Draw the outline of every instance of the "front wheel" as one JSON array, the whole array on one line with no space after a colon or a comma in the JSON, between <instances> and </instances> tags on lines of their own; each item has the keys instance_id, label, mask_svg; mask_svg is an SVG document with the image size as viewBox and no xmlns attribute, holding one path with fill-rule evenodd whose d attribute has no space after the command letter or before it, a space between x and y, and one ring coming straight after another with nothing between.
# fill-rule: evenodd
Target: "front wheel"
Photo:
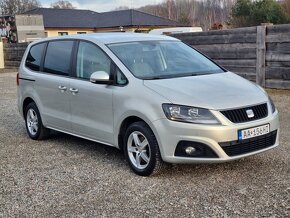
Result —
<instances>
[{"instance_id":1,"label":"front wheel","mask_svg":"<svg viewBox=\"0 0 290 218\"><path fill-rule=\"evenodd\" d=\"M125 149L124 148L125 156L131 169L137 174L141 176L148 176L154 173L157 173L161 171L164 165L163 161L162 161L157 141L152 131L149 127L145 122L140 121L132 124L127 129L124 139L124 143Z\"/></svg>"}]
</instances>

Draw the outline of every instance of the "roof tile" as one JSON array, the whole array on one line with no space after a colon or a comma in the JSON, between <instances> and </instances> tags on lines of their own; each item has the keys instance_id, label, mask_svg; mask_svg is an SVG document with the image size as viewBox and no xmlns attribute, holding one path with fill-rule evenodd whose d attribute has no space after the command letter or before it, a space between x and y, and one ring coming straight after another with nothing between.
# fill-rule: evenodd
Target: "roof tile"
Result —
<instances>
[{"instance_id":1,"label":"roof tile","mask_svg":"<svg viewBox=\"0 0 290 218\"><path fill-rule=\"evenodd\" d=\"M179 26L178 22L168 19L156 16L135 10L124 10L108 12L100 13L90 10L68 9L41 8L36 8L31 10L24 13L25 14L39 14L43 15L44 23L44 28L104 28L115 27L124 26L122 27L131 26Z\"/></svg>"}]
</instances>

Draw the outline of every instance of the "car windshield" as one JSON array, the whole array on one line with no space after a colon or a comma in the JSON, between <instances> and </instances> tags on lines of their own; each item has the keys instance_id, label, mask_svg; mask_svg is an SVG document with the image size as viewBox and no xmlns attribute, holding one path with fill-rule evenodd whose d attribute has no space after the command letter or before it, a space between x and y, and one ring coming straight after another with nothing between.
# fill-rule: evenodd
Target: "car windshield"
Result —
<instances>
[{"instance_id":1,"label":"car windshield","mask_svg":"<svg viewBox=\"0 0 290 218\"><path fill-rule=\"evenodd\" d=\"M189 46L179 41L140 41L138 42L132 42L109 44L108 46L111 50L125 65L132 73L136 77L142 79L157 79L190 76L192 76L209 74L225 72L222 69L207 58Z\"/></svg>"}]
</instances>

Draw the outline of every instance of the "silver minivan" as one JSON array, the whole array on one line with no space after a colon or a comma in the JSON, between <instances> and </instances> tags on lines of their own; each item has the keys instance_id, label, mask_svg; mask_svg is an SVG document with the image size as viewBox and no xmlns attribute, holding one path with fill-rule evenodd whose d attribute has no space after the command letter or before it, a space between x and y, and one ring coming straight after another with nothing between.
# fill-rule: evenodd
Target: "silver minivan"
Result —
<instances>
[{"instance_id":1,"label":"silver minivan","mask_svg":"<svg viewBox=\"0 0 290 218\"><path fill-rule=\"evenodd\" d=\"M167 163L218 163L238 159L269 150L279 145L279 127L278 112L271 99L261 87L219 66L198 51L176 39L166 36L130 33L102 33L98 34L77 35L44 39L30 44L27 49L22 60L17 77L18 89L18 104L19 110L25 121L27 132L30 138L36 140L47 138L51 129L119 148L123 151L131 169L138 175L147 176L160 170Z\"/></svg>"}]
</instances>

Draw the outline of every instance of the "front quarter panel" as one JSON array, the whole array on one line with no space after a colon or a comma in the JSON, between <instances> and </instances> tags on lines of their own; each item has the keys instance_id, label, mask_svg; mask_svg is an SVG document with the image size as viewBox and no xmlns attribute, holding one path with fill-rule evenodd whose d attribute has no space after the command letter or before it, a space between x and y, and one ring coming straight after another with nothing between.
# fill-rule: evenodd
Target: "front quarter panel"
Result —
<instances>
[{"instance_id":1,"label":"front quarter panel","mask_svg":"<svg viewBox=\"0 0 290 218\"><path fill-rule=\"evenodd\" d=\"M158 135L152 123L157 120L166 118L162 109L162 103L170 102L168 100L153 91L149 89L143 85L143 81L135 78L133 82L130 81L128 85L124 87L115 87L113 93L114 127L114 131L115 145L118 145L118 135L123 121L127 118L131 116L135 116L140 118L146 122L149 125L156 137L159 143Z\"/></svg>"}]
</instances>

